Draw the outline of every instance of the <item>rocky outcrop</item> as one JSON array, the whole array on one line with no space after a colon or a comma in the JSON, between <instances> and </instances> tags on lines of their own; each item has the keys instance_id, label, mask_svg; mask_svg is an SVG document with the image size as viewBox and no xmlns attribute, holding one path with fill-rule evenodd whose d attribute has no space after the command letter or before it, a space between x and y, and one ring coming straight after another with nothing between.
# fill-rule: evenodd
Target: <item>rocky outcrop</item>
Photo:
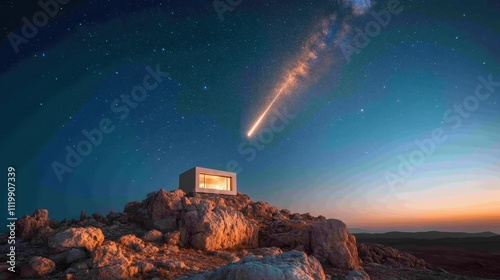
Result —
<instances>
[{"instance_id":1,"label":"rocky outcrop","mask_svg":"<svg viewBox=\"0 0 500 280\"><path fill-rule=\"evenodd\" d=\"M82 213L80 219L65 220L58 223L50 220L46 210L37 210L33 215L22 218L18 229L21 238L30 242L18 243L21 267L27 277L47 277L51 279L84 279L175 278L207 271L195 277L201 279L238 279L246 277L250 279L325 279L323 268L336 279L369 279L362 267L362 262L398 268L424 268L422 261L412 256L381 245L356 244L356 238L348 232L345 224L338 220L291 212L285 209L280 210L264 202L254 202L246 195L227 196L212 194L186 194L180 190L169 192L162 190L150 194L142 201L127 203L123 213L111 212L106 216L96 213L89 215ZM24 250L20 243L34 246ZM50 272L51 263L55 264L56 271Z\"/></svg>"},{"instance_id":2,"label":"rocky outcrop","mask_svg":"<svg viewBox=\"0 0 500 280\"><path fill-rule=\"evenodd\" d=\"M432 267L423 260L416 257L408 253L400 251L390 247L379 244L363 243L358 245L359 254L363 262L367 263L371 263L383 265L393 268L398 269L417 269L424 270Z\"/></svg>"},{"instance_id":3,"label":"rocky outcrop","mask_svg":"<svg viewBox=\"0 0 500 280\"><path fill-rule=\"evenodd\" d=\"M204 205L198 209L187 212L183 218L185 223L181 231L181 242L193 248L207 250L220 250L232 248L253 248L258 246L258 226L245 218L242 213L223 206L219 206L211 209L213 205Z\"/></svg>"},{"instance_id":4,"label":"rocky outcrop","mask_svg":"<svg viewBox=\"0 0 500 280\"><path fill-rule=\"evenodd\" d=\"M37 209L32 216L27 215L20 219L16 222L17 228L17 235L21 237L26 240L30 240L37 235L40 230L51 231L50 226L50 221L47 209Z\"/></svg>"},{"instance_id":5,"label":"rocky outcrop","mask_svg":"<svg viewBox=\"0 0 500 280\"><path fill-rule=\"evenodd\" d=\"M149 199L146 204L147 211L149 224L154 228L163 231L168 231L177 229L181 214L180 212L183 208L181 200L184 196L184 192L179 189L171 192L167 192L162 189L159 192L153 193L149 195Z\"/></svg>"},{"instance_id":6,"label":"rocky outcrop","mask_svg":"<svg viewBox=\"0 0 500 280\"><path fill-rule=\"evenodd\" d=\"M271 229L271 233L267 228L267 235L262 236L261 241L261 246L275 246L283 248L294 249L306 252L312 254L320 260L327 260L335 267L351 270L359 269L361 264L357 250L355 237L348 232L347 227L342 221L331 219L330 220L310 221L306 220L290 221L286 220L280 223L280 226Z\"/></svg>"},{"instance_id":7,"label":"rocky outcrop","mask_svg":"<svg viewBox=\"0 0 500 280\"><path fill-rule=\"evenodd\" d=\"M358 255L355 237L348 232L347 227L342 221L333 219L322 222L314 223L308 228L310 239L310 249L313 255L319 258L323 258L328 259L331 264L335 267L352 270L360 268L360 260Z\"/></svg>"},{"instance_id":8,"label":"rocky outcrop","mask_svg":"<svg viewBox=\"0 0 500 280\"><path fill-rule=\"evenodd\" d=\"M37 278L49 274L54 271L56 267L55 263L51 260L40 256L37 256L30 258L26 265L23 266L21 270L21 277L32 278Z\"/></svg>"},{"instance_id":9,"label":"rocky outcrop","mask_svg":"<svg viewBox=\"0 0 500 280\"><path fill-rule=\"evenodd\" d=\"M122 267L125 272L130 263L129 259L125 257L124 252L120 246L116 243L112 241L106 241L103 245L98 247L92 254L92 268L100 268L110 266L118 266Z\"/></svg>"},{"instance_id":10,"label":"rocky outcrop","mask_svg":"<svg viewBox=\"0 0 500 280\"><path fill-rule=\"evenodd\" d=\"M250 256L246 257L238 262L221 267L214 272L199 276L193 277L192 279L228 280L251 279L282 280L300 280L304 279L325 280L325 275L322 267L317 259L312 256L308 256L303 252L295 251L291 251L280 255L257 258Z\"/></svg>"},{"instance_id":11,"label":"rocky outcrop","mask_svg":"<svg viewBox=\"0 0 500 280\"><path fill-rule=\"evenodd\" d=\"M52 236L49 240L49 245L52 249L57 250L68 248L84 248L91 252L98 246L100 246L104 241L104 236L100 228L88 227L86 228L70 228L64 231L59 232Z\"/></svg>"}]
</instances>

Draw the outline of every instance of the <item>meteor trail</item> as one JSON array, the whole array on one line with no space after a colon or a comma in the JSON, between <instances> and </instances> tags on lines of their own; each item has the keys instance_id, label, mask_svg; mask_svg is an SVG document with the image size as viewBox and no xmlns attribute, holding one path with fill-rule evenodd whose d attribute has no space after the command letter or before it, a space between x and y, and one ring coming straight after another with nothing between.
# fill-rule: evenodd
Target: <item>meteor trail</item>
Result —
<instances>
[{"instance_id":1,"label":"meteor trail","mask_svg":"<svg viewBox=\"0 0 500 280\"><path fill-rule=\"evenodd\" d=\"M289 92L295 89L300 80L304 80L309 76L311 67L316 61L319 55L326 47L325 41L331 25L335 21L335 17L332 16L322 21L319 27L319 30L313 33L306 42L299 56L295 60L291 67L288 68L284 77L289 77L285 83L280 89L274 98L255 122L247 133L247 137L251 137L255 130L257 129L268 112L281 95L285 92Z\"/></svg>"},{"instance_id":2,"label":"meteor trail","mask_svg":"<svg viewBox=\"0 0 500 280\"><path fill-rule=\"evenodd\" d=\"M285 72L283 76L288 78L271 102L253 124L247 134L247 137L251 137L264 119L269 111L277 100L284 92L291 93L293 92L298 93L297 89L300 87L304 88L305 84L317 81L322 74L329 67L331 63L340 63L335 58L338 53L334 49L335 47L345 43L349 35L351 28L351 18L363 15L371 6L371 0L343 0L344 7L352 10L352 16L344 17L341 22L337 22L337 13L333 13L323 18L314 28L314 30L306 41L298 55L289 66L285 68ZM277 85L269 95L273 94L278 87ZM345 56L344 49L341 49Z\"/></svg>"},{"instance_id":3,"label":"meteor trail","mask_svg":"<svg viewBox=\"0 0 500 280\"><path fill-rule=\"evenodd\" d=\"M270 104L262 114L257 120L250 130L247 135L249 138L253 134L254 130L258 127L260 123L263 119L272 106L282 93L288 84L291 78L289 78L285 84L280 90L278 94L277 94Z\"/></svg>"}]
</instances>

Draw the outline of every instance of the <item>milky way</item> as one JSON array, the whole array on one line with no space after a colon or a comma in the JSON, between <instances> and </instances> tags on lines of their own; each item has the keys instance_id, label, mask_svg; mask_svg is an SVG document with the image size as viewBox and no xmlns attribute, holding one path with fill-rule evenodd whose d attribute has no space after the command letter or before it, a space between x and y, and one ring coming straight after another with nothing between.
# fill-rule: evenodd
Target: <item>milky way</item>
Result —
<instances>
[{"instance_id":1,"label":"milky way","mask_svg":"<svg viewBox=\"0 0 500 280\"><path fill-rule=\"evenodd\" d=\"M269 94L274 97L271 102L267 105L258 118L252 125L247 134L248 137L251 137L264 119L277 100L284 94L290 94L294 92L299 84L310 83L319 77L311 77L312 68L319 65L318 60L328 63L333 63L334 47L337 46L345 40L351 28L349 21L353 17L363 15L371 6L370 0L343 0L343 8L348 8L351 12L340 21L336 13L324 17L316 27L304 44L303 50L297 57L288 69L284 71L283 79L277 85Z\"/></svg>"}]
</instances>

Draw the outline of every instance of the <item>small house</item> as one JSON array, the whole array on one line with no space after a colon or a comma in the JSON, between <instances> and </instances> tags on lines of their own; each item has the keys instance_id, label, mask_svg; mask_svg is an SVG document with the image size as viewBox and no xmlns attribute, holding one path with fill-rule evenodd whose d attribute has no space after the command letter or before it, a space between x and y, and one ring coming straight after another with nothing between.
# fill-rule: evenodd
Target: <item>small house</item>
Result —
<instances>
[{"instance_id":1,"label":"small house","mask_svg":"<svg viewBox=\"0 0 500 280\"><path fill-rule=\"evenodd\" d=\"M187 193L191 192L204 193L209 193L231 195L237 195L237 188L236 173L200 167L195 167L179 175L179 189L180 189Z\"/></svg>"}]
</instances>

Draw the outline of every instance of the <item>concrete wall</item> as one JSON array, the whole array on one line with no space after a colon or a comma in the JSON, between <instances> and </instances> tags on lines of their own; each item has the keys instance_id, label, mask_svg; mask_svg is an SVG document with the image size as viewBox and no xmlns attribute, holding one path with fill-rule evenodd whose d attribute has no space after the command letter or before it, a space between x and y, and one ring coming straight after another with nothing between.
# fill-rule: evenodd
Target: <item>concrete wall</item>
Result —
<instances>
[{"instance_id":1,"label":"concrete wall","mask_svg":"<svg viewBox=\"0 0 500 280\"><path fill-rule=\"evenodd\" d=\"M196 191L195 188L197 181L196 167L195 167L179 175L179 189L183 190L186 193Z\"/></svg>"}]
</instances>

